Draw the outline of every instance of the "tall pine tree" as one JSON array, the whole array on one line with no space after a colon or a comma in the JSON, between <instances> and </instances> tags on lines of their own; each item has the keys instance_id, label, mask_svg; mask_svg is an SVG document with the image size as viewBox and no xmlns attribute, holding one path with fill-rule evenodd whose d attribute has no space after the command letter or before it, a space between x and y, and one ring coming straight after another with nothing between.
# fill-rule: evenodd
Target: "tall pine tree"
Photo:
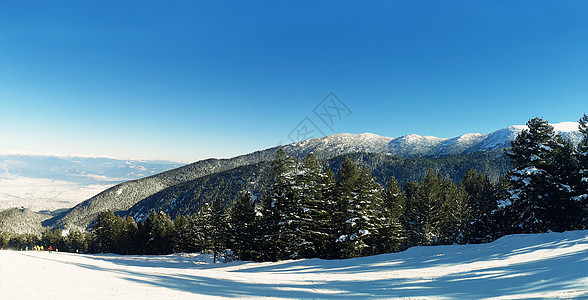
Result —
<instances>
[{"instance_id":1,"label":"tall pine tree","mask_svg":"<svg viewBox=\"0 0 588 300\"><path fill-rule=\"evenodd\" d=\"M251 196L248 192L244 191L234 200L229 212L229 225L230 229L229 234L229 244L237 259L246 261L254 258L254 254L255 228L256 215L253 200Z\"/></svg>"},{"instance_id":2,"label":"tall pine tree","mask_svg":"<svg viewBox=\"0 0 588 300\"><path fill-rule=\"evenodd\" d=\"M504 152L512 160L513 168L507 175L510 185L509 196L502 204L505 208L510 220L510 226L514 232L535 233L565 230L569 223L563 220L568 218L566 210L570 203L571 185L562 174L573 170L566 169L574 163L567 160L573 157L572 149L565 145L561 137L555 134L552 126L546 121L540 118L534 118L527 123L528 129L524 129L511 144L511 149Z\"/></svg>"}]
</instances>

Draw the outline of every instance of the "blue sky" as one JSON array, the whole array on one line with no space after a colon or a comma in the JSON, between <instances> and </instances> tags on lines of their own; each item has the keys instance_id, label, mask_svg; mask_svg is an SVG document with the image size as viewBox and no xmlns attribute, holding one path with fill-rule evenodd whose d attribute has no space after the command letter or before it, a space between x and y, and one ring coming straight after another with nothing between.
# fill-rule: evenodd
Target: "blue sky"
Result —
<instances>
[{"instance_id":1,"label":"blue sky","mask_svg":"<svg viewBox=\"0 0 588 300\"><path fill-rule=\"evenodd\" d=\"M486 133L539 116L553 122L576 121L588 108L588 1L384 1L380 2L334 1L236 1L232 2L160 1L13 1L3 4L0 14L0 151L15 150L63 154L88 153L127 158L158 158L189 162L210 157L229 157L289 142L297 125L315 125L323 134L368 132L394 137L413 133L447 138L470 132ZM348 109L328 127L312 110L332 91Z\"/></svg>"}]
</instances>

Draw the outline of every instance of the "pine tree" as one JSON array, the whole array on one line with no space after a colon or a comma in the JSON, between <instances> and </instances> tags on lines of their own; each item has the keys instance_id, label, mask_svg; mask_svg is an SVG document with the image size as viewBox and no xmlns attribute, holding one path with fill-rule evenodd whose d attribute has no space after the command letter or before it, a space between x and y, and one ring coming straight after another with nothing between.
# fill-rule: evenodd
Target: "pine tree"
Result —
<instances>
[{"instance_id":1,"label":"pine tree","mask_svg":"<svg viewBox=\"0 0 588 300\"><path fill-rule=\"evenodd\" d=\"M549 230L561 232L568 230L576 230L581 228L581 222L583 217L581 201L576 198L579 188L577 183L581 181L580 177L578 155L577 150L570 141L565 141L558 135L551 144L553 149L548 157L549 161L546 167L547 173L551 175L553 189L549 192L550 197L547 203L549 213L547 221Z\"/></svg>"},{"instance_id":2,"label":"pine tree","mask_svg":"<svg viewBox=\"0 0 588 300\"><path fill-rule=\"evenodd\" d=\"M582 225L584 229L588 228L588 115L584 114L579 121L579 130L583 137L577 148L578 162L578 180L575 184L575 191L574 200L579 201L581 207L580 211L583 220Z\"/></svg>"},{"instance_id":3,"label":"pine tree","mask_svg":"<svg viewBox=\"0 0 588 300\"><path fill-rule=\"evenodd\" d=\"M471 213L471 208L468 200L468 195L464 188L458 188L454 182L440 176L439 181L441 184L442 193L441 194L443 204L442 211L443 222L442 229L442 243L447 244L455 244L453 243L464 244L467 242L467 238L472 220Z\"/></svg>"},{"instance_id":4,"label":"pine tree","mask_svg":"<svg viewBox=\"0 0 588 300\"><path fill-rule=\"evenodd\" d=\"M510 224L515 232L537 233L549 231L558 231L562 229L561 219L565 219L565 211L564 207L569 203L569 183L562 182L563 178L558 175L556 160L564 158L558 154L566 151L561 138L555 135L552 127L544 120L540 118L534 118L527 123L528 129L524 129L511 144L511 150L504 153L512 160L513 168L507 175L511 186L508 198L502 203L511 219Z\"/></svg>"},{"instance_id":5,"label":"pine tree","mask_svg":"<svg viewBox=\"0 0 588 300\"><path fill-rule=\"evenodd\" d=\"M382 239L381 245L379 247L378 253L386 253L400 251L403 247L406 240L406 233L403 225L401 219L406 209L406 197L395 178L391 177L386 185L384 196L384 205L385 205L383 226L381 235Z\"/></svg>"},{"instance_id":6,"label":"pine tree","mask_svg":"<svg viewBox=\"0 0 588 300\"><path fill-rule=\"evenodd\" d=\"M159 255L162 254L171 254L173 250L172 234L173 232L173 222L168 214L162 212L158 213L153 210L143 223L139 231L142 241L142 253Z\"/></svg>"},{"instance_id":7,"label":"pine tree","mask_svg":"<svg viewBox=\"0 0 588 300\"><path fill-rule=\"evenodd\" d=\"M423 182L419 183L411 183L407 184L407 209L404 217L409 241L409 245L435 245L442 242L444 217L443 216L443 207L442 186L440 180L441 176L436 174L430 168Z\"/></svg>"},{"instance_id":8,"label":"pine tree","mask_svg":"<svg viewBox=\"0 0 588 300\"><path fill-rule=\"evenodd\" d=\"M237 259L246 261L254 258L253 251L254 251L255 229L255 225L256 215L252 197L247 191L239 193L241 194L233 201L229 214L229 244Z\"/></svg>"},{"instance_id":9,"label":"pine tree","mask_svg":"<svg viewBox=\"0 0 588 300\"><path fill-rule=\"evenodd\" d=\"M356 189L359 179L359 174L356 166L349 157L346 157L338 173L333 198L333 210L332 214L333 236L337 237L330 256L334 256L334 258L349 258L355 256L355 250L351 236L354 232L354 227L352 223L353 213L352 203L358 195Z\"/></svg>"},{"instance_id":10,"label":"pine tree","mask_svg":"<svg viewBox=\"0 0 588 300\"><path fill-rule=\"evenodd\" d=\"M275 240L278 253L278 259L296 259L301 258L300 246L303 242L300 235L301 217L303 208L299 191L299 187L296 182L298 166L293 158L286 155L283 149L279 149L276 158L273 162L272 167L273 182L269 190L269 197L276 210L279 217L277 225L278 227L277 237Z\"/></svg>"},{"instance_id":11,"label":"pine tree","mask_svg":"<svg viewBox=\"0 0 588 300\"><path fill-rule=\"evenodd\" d=\"M277 243L279 228L278 224L280 217L276 208L275 203L269 196L264 196L260 198L259 204L256 208L255 229L254 245L252 253L253 260L260 261L276 261L278 258L278 252Z\"/></svg>"},{"instance_id":12,"label":"pine tree","mask_svg":"<svg viewBox=\"0 0 588 300\"><path fill-rule=\"evenodd\" d=\"M120 248L119 250L121 254L134 254L138 253L137 245L139 241L138 236L138 226L135 221L131 216L127 216L124 220L121 217L122 225L122 229L120 237Z\"/></svg>"},{"instance_id":13,"label":"pine tree","mask_svg":"<svg viewBox=\"0 0 588 300\"><path fill-rule=\"evenodd\" d=\"M183 252L188 253L196 251L195 246L193 243L194 239L193 234L194 232L190 220L186 217L182 215L178 215L173 222L173 237L172 235L173 251L176 253L181 253Z\"/></svg>"},{"instance_id":14,"label":"pine tree","mask_svg":"<svg viewBox=\"0 0 588 300\"><path fill-rule=\"evenodd\" d=\"M122 225L122 221L119 216L115 216L113 211L105 211L98 214L96 223L93 227L93 231L94 237L98 252L115 253L119 253L119 244L121 239Z\"/></svg>"},{"instance_id":15,"label":"pine tree","mask_svg":"<svg viewBox=\"0 0 588 300\"><path fill-rule=\"evenodd\" d=\"M469 204L471 208L471 223L467 235L467 243L483 243L492 241L498 237L498 226L495 213L498 211L498 201L496 189L486 174L470 169L464 176L461 186L469 196Z\"/></svg>"},{"instance_id":16,"label":"pine tree","mask_svg":"<svg viewBox=\"0 0 588 300\"><path fill-rule=\"evenodd\" d=\"M323 245L323 249L319 253L318 257L328 259L334 259L340 257L338 238L340 235L340 226L337 226L336 220L338 216L340 216L338 208L341 205L335 200L338 199L337 182L333 171L327 167L324 172L321 182L321 190L322 200L321 204L326 214L324 221L324 224L320 225L324 238L322 241Z\"/></svg>"},{"instance_id":17,"label":"pine tree","mask_svg":"<svg viewBox=\"0 0 588 300\"><path fill-rule=\"evenodd\" d=\"M325 174L319 162L312 153L305 157L302 163L299 174L296 178L296 193L295 197L299 199L301 207L298 233L301 241L296 252L303 258L324 257L327 243L330 237L329 233L330 219L327 203L324 199L323 193L326 187L331 184L332 178Z\"/></svg>"},{"instance_id":18,"label":"pine tree","mask_svg":"<svg viewBox=\"0 0 588 300\"><path fill-rule=\"evenodd\" d=\"M355 225L355 229L351 236L356 238L353 239L355 251L357 256L364 256L378 254L380 247L383 243L383 234L384 226L390 214L384 200L384 190L371 174L371 171L366 168L361 168L359 172L359 177L357 191L357 196L352 203L352 225Z\"/></svg>"},{"instance_id":19,"label":"pine tree","mask_svg":"<svg viewBox=\"0 0 588 300\"><path fill-rule=\"evenodd\" d=\"M226 245L228 233L228 227L225 213L223 211L222 206L219 200L214 200L212 204L206 203L204 204L198 214L197 220L198 232L201 236L202 246L203 250L210 250L213 254L213 262L215 263L221 252L226 249Z\"/></svg>"}]
</instances>

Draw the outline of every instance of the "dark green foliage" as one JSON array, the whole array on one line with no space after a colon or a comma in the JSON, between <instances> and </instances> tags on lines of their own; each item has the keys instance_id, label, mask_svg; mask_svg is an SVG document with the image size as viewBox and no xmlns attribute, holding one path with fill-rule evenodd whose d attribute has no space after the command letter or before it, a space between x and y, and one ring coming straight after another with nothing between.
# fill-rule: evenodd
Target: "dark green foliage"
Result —
<instances>
[{"instance_id":1,"label":"dark green foliage","mask_svg":"<svg viewBox=\"0 0 588 300\"><path fill-rule=\"evenodd\" d=\"M138 228L140 236L140 244L142 248L138 252L146 254L171 254L173 250L173 239L172 235L174 231L173 223L169 215L153 211L149 216Z\"/></svg>"},{"instance_id":2,"label":"dark green foliage","mask_svg":"<svg viewBox=\"0 0 588 300\"><path fill-rule=\"evenodd\" d=\"M407 184L407 209L404 218L408 237L409 245L435 245L442 242L443 224L444 220L443 211L444 206L443 199L443 189L446 179L432 170L429 171L423 182L417 183Z\"/></svg>"},{"instance_id":3,"label":"dark green foliage","mask_svg":"<svg viewBox=\"0 0 588 300\"><path fill-rule=\"evenodd\" d=\"M247 190L256 198L268 195L273 174L271 162L263 162L232 169L201 177L172 186L143 199L123 214L132 216L138 220L144 220L152 210L165 212L174 218L178 215L191 215L198 212L203 204L220 200L224 207L228 207L231 201L239 195L240 191ZM492 181L496 181L503 174L509 170L511 166L507 157L500 151L496 150L463 155L439 158L403 158L374 153L357 153L344 156L340 156L320 162L321 165L338 172L346 156L355 164L372 170L372 174L381 185L385 185L390 177L395 177L399 182L400 187L411 181L423 181L428 169L432 169L458 183L470 168L487 174ZM300 162L297 167L304 163Z\"/></svg>"},{"instance_id":4,"label":"dark green foliage","mask_svg":"<svg viewBox=\"0 0 588 300\"><path fill-rule=\"evenodd\" d=\"M579 181L574 186L575 190L573 199L578 202L580 206L580 210L583 214L582 219L582 228L588 228L588 115L584 114L579 121L579 130L582 134L582 139L577 147L578 167L578 177Z\"/></svg>"},{"instance_id":5,"label":"dark green foliage","mask_svg":"<svg viewBox=\"0 0 588 300\"><path fill-rule=\"evenodd\" d=\"M122 219L120 216L115 215L113 211L106 211L98 214L98 217L96 223L93 228L93 233L95 237L94 241L96 249L100 252L120 253L120 243L122 235L122 231L124 226Z\"/></svg>"},{"instance_id":6,"label":"dark green foliage","mask_svg":"<svg viewBox=\"0 0 588 300\"><path fill-rule=\"evenodd\" d=\"M405 214L407 202L405 194L400 187L397 180L392 176L386 185L386 188L384 194L384 200L383 217L381 239L377 253L384 253L395 252L402 249L406 239L406 231L402 224L401 217Z\"/></svg>"},{"instance_id":7,"label":"dark green foliage","mask_svg":"<svg viewBox=\"0 0 588 300\"><path fill-rule=\"evenodd\" d=\"M468 201L471 211L471 225L466 235L466 239L468 243L479 243L490 242L497 238L497 234L499 231L497 218L498 202L498 192L496 187L491 182L487 175L470 169L466 174L460 185L468 195Z\"/></svg>"},{"instance_id":8,"label":"dark green foliage","mask_svg":"<svg viewBox=\"0 0 588 300\"><path fill-rule=\"evenodd\" d=\"M190 219L182 215L178 215L173 222L173 230L172 243L174 252L178 253L187 252L185 253L195 252L201 249L197 247L195 240L196 231L195 231Z\"/></svg>"},{"instance_id":9,"label":"dark green foliage","mask_svg":"<svg viewBox=\"0 0 588 300\"><path fill-rule=\"evenodd\" d=\"M315 155L311 153L303 160L298 174L296 177L296 184L298 188L295 195L300 199L299 224L298 231L299 229L300 241L297 251L302 258L323 257L325 254L328 241L333 238L330 234L330 202L324 198L334 183L332 175L324 172L320 162L316 159Z\"/></svg>"},{"instance_id":10,"label":"dark green foliage","mask_svg":"<svg viewBox=\"0 0 588 300\"><path fill-rule=\"evenodd\" d=\"M255 207L251 195L247 192L242 192L233 202L229 211L229 219L228 223L230 227L228 242L228 247L233 250L237 259L246 261L251 260L255 257L254 251L255 247L256 225L256 218Z\"/></svg>"},{"instance_id":11,"label":"dark green foliage","mask_svg":"<svg viewBox=\"0 0 588 300\"><path fill-rule=\"evenodd\" d=\"M219 253L226 249L229 227L228 229L227 217L223 210L219 201L215 201L210 204L206 203L201 209L196 218L196 226L197 234L199 237L200 245L204 252L211 251L214 255L214 263L218 257Z\"/></svg>"},{"instance_id":12,"label":"dark green foliage","mask_svg":"<svg viewBox=\"0 0 588 300\"><path fill-rule=\"evenodd\" d=\"M351 213L352 208L351 203L356 195L356 186L358 185L359 175L356 165L348 158L345 159L338 173L333 198L332 224L333 228L332 236L336 237L334 247L331 251L334 258L346 258L354 256L354 248L353 241L349 238L353 231L353 226L349 220L353 217Z\"/></svg>"}]
</instances>

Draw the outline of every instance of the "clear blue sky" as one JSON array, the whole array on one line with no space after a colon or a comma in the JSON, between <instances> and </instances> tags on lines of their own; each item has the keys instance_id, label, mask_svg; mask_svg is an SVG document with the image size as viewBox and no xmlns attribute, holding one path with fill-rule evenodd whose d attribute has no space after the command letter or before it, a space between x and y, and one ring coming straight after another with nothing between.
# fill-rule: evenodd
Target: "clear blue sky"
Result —
<instances>
[{"instance_id":1,"label":"clear blue sky","mask_svg":"<svg viewBox=\"0 0 588 300\"><path fill-rule=\"evenodd\" d=\"M552 122L575 121L588 110L588 2L584 1L529 1L345 1L234 1L230 2L162 1L6 1L0 10L0 151L15 150L68 154L79 153L103 154L125 158L158 158L189 162L210 157L229 157L289 142L288 134L307 116L325 135L344 132L357 133L369 132L394 137L413 133L447 138L470 132L486 133L539 116ZM329 129L312 111L331 90L348 107Z\"/></svg>"}]
</instances>

